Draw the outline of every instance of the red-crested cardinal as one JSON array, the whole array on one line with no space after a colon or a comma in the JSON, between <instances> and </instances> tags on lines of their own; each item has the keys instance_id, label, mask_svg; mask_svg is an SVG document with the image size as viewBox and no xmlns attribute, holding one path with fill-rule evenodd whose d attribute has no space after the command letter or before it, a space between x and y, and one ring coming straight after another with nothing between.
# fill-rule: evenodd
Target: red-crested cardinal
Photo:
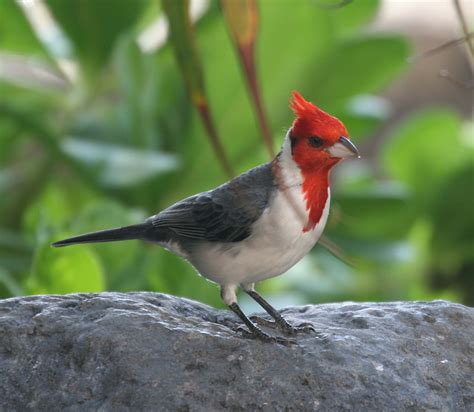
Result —
<instances>
[{"instance_id":1,"label":"red-crested cardinal","mask_svg":"<svg viewBox=\"0 0 474 412\"><path fill-rule=\"evenodd\" d=\"M285 343L286 339L266 334L242 312L237 302L236 290L239 286L262 306L274 320L273 324L289 335L302 331L314 330L309 325L297 327L291 325L266 301L254 290L255 283L284 273L306 255L320 238L328 218L330 199L329 176L331 168L344 158L359 157L356 147L350 142L347 131L343 123L304 99L298 92L294 92L291 107L296 117L284 140L281 150L272 162L253 168L219 187L187 198L148 218L144 223L86 234L55 242L55 247L81 243L105 242L138 239L154 242L187 260L204 277L220 285L222 299L240 318L250 330L247 334L265 341Z\"/></svg>"}]
</instances>

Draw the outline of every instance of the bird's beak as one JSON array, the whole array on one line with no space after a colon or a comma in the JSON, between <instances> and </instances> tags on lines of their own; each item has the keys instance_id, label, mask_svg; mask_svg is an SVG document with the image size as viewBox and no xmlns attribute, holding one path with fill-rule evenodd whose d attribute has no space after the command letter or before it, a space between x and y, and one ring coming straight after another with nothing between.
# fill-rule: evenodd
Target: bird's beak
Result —
<instances>
[{"instance_id":1,"label":"bird's beak","mask_svg":"<svg viewBox=\"0 0 474 412\"><path fill-rule=\"evenodd\" d=\"M360 155L355 145L346 137L343 136L339 138L339 141L334 144L330 147L326 149L329 154L333 157L340 158L346 158L355 157L360 158Z\"/></svg>"}]
</instances>

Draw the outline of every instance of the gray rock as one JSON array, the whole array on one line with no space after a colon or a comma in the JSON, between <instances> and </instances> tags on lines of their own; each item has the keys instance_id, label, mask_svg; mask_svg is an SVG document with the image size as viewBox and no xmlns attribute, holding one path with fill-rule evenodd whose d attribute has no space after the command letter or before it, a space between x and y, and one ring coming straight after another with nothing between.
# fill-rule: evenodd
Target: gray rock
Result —
<instances>
[{"instance_id":1,"label":"gray rock","mask_svg":"<svg viewBox=\"0 0 474 412\"><path fill-rule=\"evenodd\" d=\"M312 322L318 330L328 333L325 341L315 334L299 335L295 346L288 347L248 340L232 330L241 323L233 314L188 300L155 293L104 293L60 296L34 296L0 301L0 411L46 410L155 411L167 410L190 411L244 410L283 411L423 411L427 410L474 411L474 309L447 302L344 303L287 308L282 312L292 322Z\"/></svg>"}]
</instances>

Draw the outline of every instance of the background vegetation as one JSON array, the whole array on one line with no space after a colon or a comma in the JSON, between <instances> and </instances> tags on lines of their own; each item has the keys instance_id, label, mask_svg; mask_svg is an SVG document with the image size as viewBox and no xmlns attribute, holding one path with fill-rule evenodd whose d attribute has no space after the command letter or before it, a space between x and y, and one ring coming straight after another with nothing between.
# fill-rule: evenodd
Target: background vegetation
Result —
<instances>
[{"instance_id":1,"label":"background vegetation","mask_svg":"<svg viewBox=\"0 0 474 412\"><path fill-rule=\"evenodd\" d=\"M156 246L133 242L51 249L51 241L88 231L135 223L182 198L224 182L229 177L268 160L270 151L276 151L293 118L287 103L294 89L344 121L355 143L367 154L361 161L345 162L334 176L334 201L326 236L341 249L350 266L320 246L285 276L268 281L261 286L277 305L342 300L449 299L474 305L474 224L472 123L466 124L452 108L430 107L404 118L383 142L376 140L376 131L387 121L391 108L376 95L409 67L410 45L400 34L380 35L366 30L380 3L376 0L355 1L339 6L336 1L259 1L256 9L253 1L213 1L195 25L190 22L186 1L118 0L48 0L41 2L54 20L40 30L23 12L39 0L0 1L0 298L26 294L104 291L152 290L185 296L220 306L217 287L196 276L191 266ZM158 16L169 16L171 39L148 49L139 36Z\"/></svg>"}]
</instances>

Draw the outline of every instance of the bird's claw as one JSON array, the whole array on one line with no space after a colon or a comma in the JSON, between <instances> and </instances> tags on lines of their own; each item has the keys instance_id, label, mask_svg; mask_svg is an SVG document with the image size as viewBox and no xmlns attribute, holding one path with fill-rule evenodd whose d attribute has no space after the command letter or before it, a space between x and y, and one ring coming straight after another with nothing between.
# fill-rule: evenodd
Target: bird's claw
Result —
<instances>
[{"instance_id":1,"label":"bird's claw","mask_svg":"<svg viewBox=\"0 0 474 412\"><path fill-rule=\"evenodd\" d=\"M295 335L301 333L317 333L316 329L310 324L304 323L306 324L301 324L297 326L294 326L289 324L285 325L282 329L285 334L290 335Z\"/></svg>"},{"instance_id":2,"label":"bird's claw","mask_svg":"<svg viewBox=\"0 0 474 412\"><path fill-rule=\"evenodd\" d=\"M251 320L261 326L272 328L277 328L278 326L275 321L268 320L264 318L257 316L253 315L255 316L251 316L250 319Z\"/></svg>"},{"instance_id":3,"label":"bird's claw","mask_svg":"<svg viewBox=\"0 0 474 412\"><path fill-rule=\"evenodd\" d=\"M301 333L314 333L319 334L311 323L302 323L297 326L294 326L286 322L281 322L271 321L257 316L253 316L249 318L256 323L262 326L272 328L277 328L281 330L284 334L292 336Z\"/></svg>"},{"instance_id":4,"label":"bird's claw","mask_svg":"<svg viewBox=\"0 0 474 412\"><path fill-rule=\"evenodd\" d=\"M248 330L243 327L239 327L234 330L240 332L245 338L252 339L256 339L266 343L275 343L280 344L286 346L290 346L296 344L296 340L277 336L273 336L269 335L262 331L258 329L253 331Z\"/></svg>"},{"instance_id":5,"label":"bird's claw","mask_svg":"<svg viewBox=\"0 0 474 412\"><path fill-rule=\"evenodd\" d=\"M318 331L317 331L311 323L302 323L297 326L291 326L290 324L291 329L287 333L290 335L292 335L300 333L309 333L313 334L315 338L320 340L326 343L329 339L329 334Z\"/></svg>"}]
</instances>

